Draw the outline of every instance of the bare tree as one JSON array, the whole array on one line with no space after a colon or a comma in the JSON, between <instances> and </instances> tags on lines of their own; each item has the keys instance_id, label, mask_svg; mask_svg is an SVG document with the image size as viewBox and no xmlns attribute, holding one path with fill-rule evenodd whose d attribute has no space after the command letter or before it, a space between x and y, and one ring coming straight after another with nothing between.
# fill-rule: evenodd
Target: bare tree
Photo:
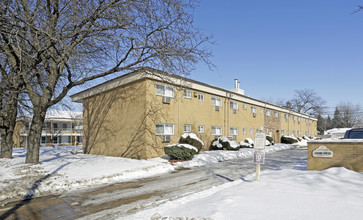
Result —
<instances>
[{"instance_id":1,"label":"bare tree","mask_svg":"<svg viewBox=\"0 0 363 220\"><path fill-rule=\"evenodd\" d=\"M318 96L314 90L308 89L304 89L302 90L295 90L295 94L293 98L286 102L286 104L284 107L288 108L300 113L307 114L317 117L319 114L323 114L325 112L326 106L325 107L326 102L322 97Z\"/></svg>"},{"instance_id":2,"label":"bare tree","mask_svg":"<svg viewBox=\"0 0 363 220\"><path fill-rule=\"evenodd\" d=\"M339 117L341 124L334 126L339 127L350 128L355 126L356 125L361 122L362 118L361 119L360 109L361 109L360 105L351 103L352 102L341 102L341 103L337 105L336 109L338 110L338 114L339 114L337 117ZM337 116L334 113L334 118Z\"/></svg>"},{"instance_id":3,"label":"bare tree","mask_svg":"<svg viewBox=\"0 0 363 220\"><path fill-rule=\"evenodd\" d=\"M26 163L39 163L39 151L41 132L47 109L57 103L64 98L70 89L85 82L119 72L120 74L147 66L178 74L188 74L195 63L201 60L210 65L209 58L210 54L203 45L211 39L204 36L193 25L193 19L192 15L195 5L194 0L64 0L35 1L7 0L0 6L6 8L0 18L0 33L7 47L11 48L10 52L4 54L9 59L17 60L24 55L29 57L26 70L20 72L31 103L33 115L29 136L29 142L26 159Z\"/></svg>"}]
</instances>

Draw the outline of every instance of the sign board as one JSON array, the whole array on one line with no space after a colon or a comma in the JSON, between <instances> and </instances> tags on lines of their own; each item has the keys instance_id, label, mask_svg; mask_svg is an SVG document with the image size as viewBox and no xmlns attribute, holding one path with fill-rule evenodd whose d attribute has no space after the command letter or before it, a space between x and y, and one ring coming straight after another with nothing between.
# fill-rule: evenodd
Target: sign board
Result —
<instances>
[{"instance_id":1,"label":"sign board","mask_svg":"<svg viewBox=\"0 0 363 220\"><path fill-rule=\"evenodd\" d=\"M313 157L328 158L332 158L333 156L333 152L325 146L320 146L315 150L313 151L312 155Z\"/></svg>"},{"instance_id":2,"label":"sign board","mask_svg":"<svg viewBox=\"0 0 363 220\"><path fill-rule=\"evenodd\" d=\"M262 132L258 132L255 134L254 149L256 149L260 150L265 149L266 141L266 134Z\"/></svg>"},{"instance_id":3,"label":"sign board","mask_svg":"<svg viewBox=\"0 0 363 220\"><path fill-rule=\"evenodd\" d=\"M254 153L254 163L263 164L265 163L265 152L263 151L255 150Z\"/></svg>"}]
</instances>

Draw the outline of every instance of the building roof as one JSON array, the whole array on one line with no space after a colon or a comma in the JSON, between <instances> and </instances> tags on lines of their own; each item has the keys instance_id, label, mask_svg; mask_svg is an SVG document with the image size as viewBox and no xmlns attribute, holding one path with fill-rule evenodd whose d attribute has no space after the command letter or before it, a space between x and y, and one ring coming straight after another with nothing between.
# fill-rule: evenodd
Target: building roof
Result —
<instances>
[{"instance_id":1,"label":"building roof","mask_svg":"<svg viewBox=\"0 0 363 220\"><path fill-rule=\"evenodd\" d=\"M82 119L83 115L83 113L81 112L70 111L60 110L48 110L46 113L45 119L78 119ZM21 116L20 118L32 118L32 115Z\"/></svg>"},{"instance_id":2,"label":"building roof","mask_svg":"<svg viewBox=\"0 0 363 220\"><path fill-rule=\"evenodd\" d=\"M224 97L228 95L229 98L244 102L250 104L271 109L276 110L287 113L293 113L298 116L311 119L317 121L317 119L309 115L296 112L271 103L266 102L256 99L252 98L238 92L221 88L215 86L190 79L176 75L170 74L162 71L147 67L128 73L105 82L80 92L74 94L70 96L73 102L82 102L86 98L96 95L141 79L147 78L159 81L164 81L167 83L179 86L182 85L182 87L189 88L216 95Z\"/></svg>"}]
</instances>

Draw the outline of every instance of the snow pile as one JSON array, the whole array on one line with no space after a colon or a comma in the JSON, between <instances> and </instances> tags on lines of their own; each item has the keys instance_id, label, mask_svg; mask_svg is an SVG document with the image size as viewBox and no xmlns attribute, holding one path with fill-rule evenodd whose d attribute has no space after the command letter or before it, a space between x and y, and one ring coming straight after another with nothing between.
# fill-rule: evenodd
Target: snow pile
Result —
<instances>
[{"instance_id":1,"label":"snow pile","mask_svg":"<svg viewBox=\"0 0 363 220\"><path fill-rule=\"evenodd\" d=\"M0 198L0 202L7 199L21 199L28 196L37 196L49 194L57 194L66 191L75 190L89 186L93 186L115 182L126 181L131 179L150 176L171 171L175 169L167 160L158 158L147 160L140 160L94 155L90 155L79 153L73 155L74 147L60 147L56 148L48 147L40 147L40 164L32 165L28 164L24 164L26 151L26 148L14 148L13 159L0 159L0 187L1 191ZM81 151L80 146L77 150Z\"/></svg>"},{"instance_id":2,"label":"snow pile","mask_svg":"<svg viewBox=\"0 0 363 220\"><path fill-rule=\"evenodd\" d=\"M202 152L196 155L194 155L193 159L190 161L181 162L175 163L176 166L189 168L187 167L194 167L217 163L222 161L243 158L251 158L253 157L254 149L248 148L242 148L237 151L219 151L221 150L213 151L208 151ZM285 144L275 144L275 145L265 148L265 153L270 153L294 148L294 146Z\"/></svg>"},{"instance_id":3,"label":"snow pile","mask_svg":"<svg viewBox=\"0 0 363 220\"><path fill-rule=\"evenodd\" d=\"M363 186L363 173L359 173L342 168L332 168L322 171L305 171L288 169L278 171L268 170L261 173L261 181L255 181L255 174L250 175L245 178L231 182L176 200L168 202L158 207L140 212L126 218L135 220L148 219L153 216L160 216L164 219L267 219L319 219L323 220L338 219L348 219L357 220L362 218L363 214L362 203L363 205L363 199L361 190Z\"/></svg>"}]
</instances>

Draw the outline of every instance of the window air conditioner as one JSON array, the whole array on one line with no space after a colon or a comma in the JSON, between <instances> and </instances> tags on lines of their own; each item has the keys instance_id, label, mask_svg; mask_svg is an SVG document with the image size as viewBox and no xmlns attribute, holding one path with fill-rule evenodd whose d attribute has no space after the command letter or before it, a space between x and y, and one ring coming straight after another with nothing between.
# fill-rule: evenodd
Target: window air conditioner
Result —
<instances>
[{"instance_id":1,"label":"window air conditioner","mask_svg":"<svg viewBox=\"0 0 363 220\"><path fill-rule=\"evenodd\" d=\"M254 117L256 117L256 113L254 111L253 116Z\"/></svg>"},{"instance_id":2,"label":"window air conditioner","mask_svg":"<svg viewBox=\"0 0 363 220\"><path fill-rule=\"evenodd\" d=\"M215 111L219 111L220 110L219 106L215 106Z\"/></svg>"},{"instance_id":3,"label":"window air conditioner","mask_svg":"<svg viewBox=\"0 0 363 220\"><path fill-rule=\"evenodd\" d=\"M194 92L194 97L198 97L198 93L196 92Z\"/></svg>"},{"instance_id":4,"label":"window air conditioner","mask_svg":"<svg viewBox=\"0 0 363 220\"><path fill-rule=\"evenodd\" d=\"M170 141L170 136L165 135L163 136L162 137L162 142L165 143L169 143Z\"/></svg>"},{"instance_id":5,"label":"window air conditioner","mask_svg":"<svg viewBox=\"0 0 363 220\"><path fill-rule=\"evenodd\" d=\"M233 114L236 114L237 110L235 109L233 109Z\"/></svg>"},{"instance_id":6,"label":"window air conditioner","mask_svg":"<svg viewBox=\"0 0 363 220\"><path fill-rule=\"evenodd\" d=\"M163 99L163 103L168 104L170 104L170 97L165 97L164 95Z\"/></svg>"}]
</instances>

